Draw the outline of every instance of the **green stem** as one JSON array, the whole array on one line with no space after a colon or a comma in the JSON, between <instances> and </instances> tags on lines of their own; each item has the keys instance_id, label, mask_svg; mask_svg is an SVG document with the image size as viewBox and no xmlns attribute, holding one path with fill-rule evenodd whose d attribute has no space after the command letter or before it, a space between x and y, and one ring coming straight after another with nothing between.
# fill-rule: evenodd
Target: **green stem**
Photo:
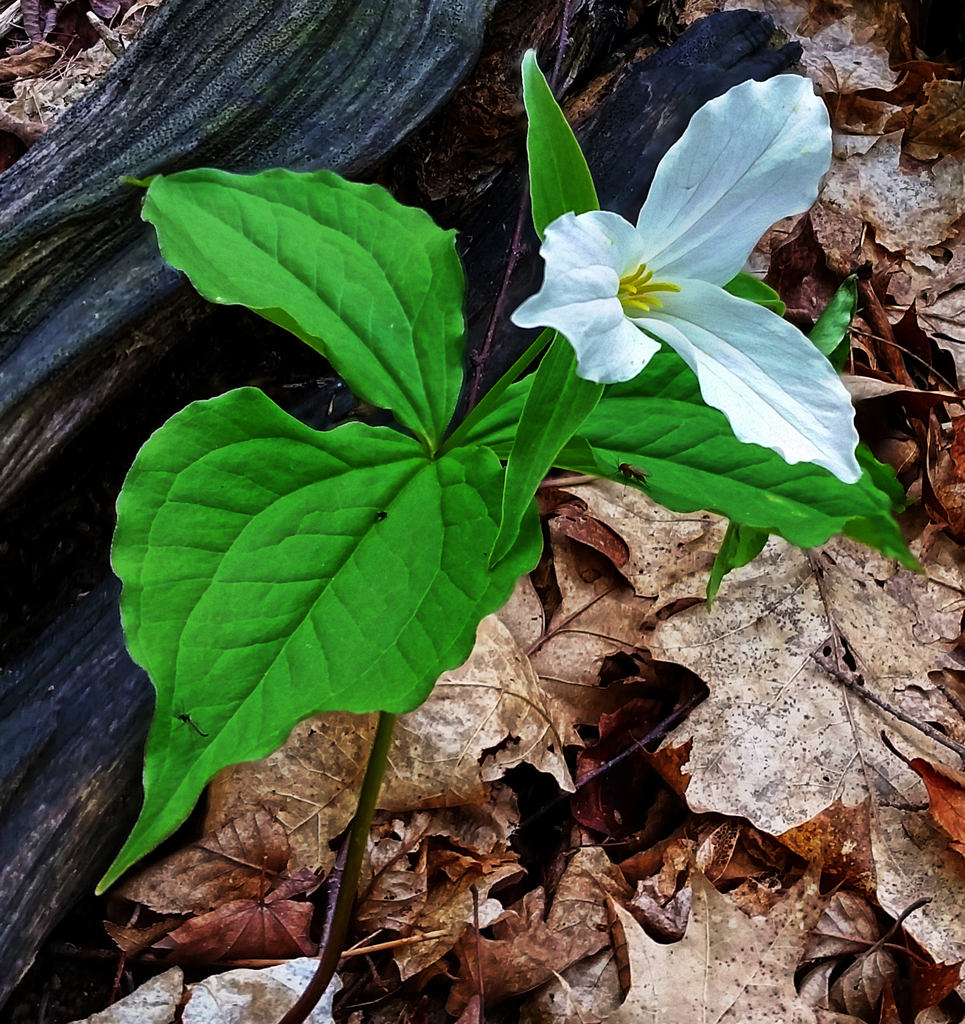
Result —
<instances>
[{"instance_id":1,"label":"green stem","mask_svg":"<svg viewBox=\"0 0 965 1024\"><path fill-rule=\"evenodd\" d=\"M354 818L349 833L347 854L333 912L327 929L317 971L312 980L295 1003L278 1024L303 1024L324 994L336 972L344 948L352 913L360 875L390 747L396 716L380 711L376 734L371 748Z\"/></svg>"},{"instance_id":2,"label":"green stem","mask_svg":"<svg viewBox=\"0 0 965 1024\"><path fill-rule=\"evenodd\" d=\"M547 327L537 338L489 390L444 443L439 452L440 456L460 446L472 428L494 408L505 391L553 339L554 331Z\"/></svg>"}]
</instances>

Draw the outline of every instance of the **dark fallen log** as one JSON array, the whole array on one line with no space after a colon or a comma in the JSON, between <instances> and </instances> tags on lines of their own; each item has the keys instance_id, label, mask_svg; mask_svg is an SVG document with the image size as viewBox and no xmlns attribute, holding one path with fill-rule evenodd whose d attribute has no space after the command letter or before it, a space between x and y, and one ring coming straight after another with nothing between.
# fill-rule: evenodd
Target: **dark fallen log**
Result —
<instances>
[{"instance_id":1,"label":"dark fallen log","mask_svg":"<svg viewBox=\"0 0 965 1024\"><path fill-rule=\"evenodd\" d=\"M153 700L149 683L125 652L116 609L117 582L108 576L11 663L0 683L0 726L4 741L0 772L0 862L5 868L0 893L0 1004L30 961L45 934L79 894L90 889L122 841L136 812L143 742ZM622 54L607 80L612 88L604 98L589 104L580 132L605 207L631 215L640 206L657 162L702 103L748 77L765 78L786 68L798 56L794 48L771 50L769 19L745 11L709 18L666 51L642 62ZM461 224L471 287L468 312L477 350L499 283L518 204L519 176L510 172L494 183L483 205ZM132 446L146 437L146 427L132 412L140 398L131 398L103 415ZM522 338L502 317L483 368L489 374L511 359ZM179 313L171 319L196 347L204 332L205 315L192 313L192 300L177 298ZM531 253L524 262L506 311L534 286L540 263ZM586 96L600 96L599 81L587 84ZM319 426L317 417L304 407L296 412ZM317 394L323 414L328 411L328 393ZM141 423L142 437L129 429L130 422ZM83 472L75 478L75 486L83 486ZM104 558L106 537L98 549Z\"/></svg>"},{"instance_id":2,"label":"dark fallen log","mask_svg":"<svg viewBox=\"0 0 965 1024\"><path fill-rule=\"evenodd\" d=\"M120 180L204 165L251 173L274 165L305 170L327 167L352 176L374 164L449 97L479 55L490 3L484 0L453 4L445 0L375 0L251 0L239 5L215 0L167 0L133 47L81 102L70 109L25 157L0 177L0 506L9 502L36 471L183 334L179 321L195 322L208 311L159 258L151 230L138 219L140 191Z\"/></svg>"}]
</instances>

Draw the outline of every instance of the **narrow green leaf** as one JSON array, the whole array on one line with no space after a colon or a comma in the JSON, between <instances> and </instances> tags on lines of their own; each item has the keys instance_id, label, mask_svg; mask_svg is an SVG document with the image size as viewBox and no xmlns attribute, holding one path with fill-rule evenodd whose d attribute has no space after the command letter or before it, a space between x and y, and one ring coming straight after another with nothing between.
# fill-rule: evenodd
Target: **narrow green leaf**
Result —
<instances>
[{"instance_id":1,"label":"narrow green leaf","mask_svg":"<svg viewBox=\"0 0 965 1024\"><path fill-rule=\"evenodd\" d=\"M500 529L491 557L491 564L496 566L514 546L517 533L533 505L534 490L554 463L561 449L580 427L602 396L604 386L576 376L576 357L571 345L561 336L557 336L534 374L520 419L507 466Z\"/></svg>"},{"instance_id":2,"label":"narrow green leaf","mask_svg":"<svg viewBox=\"0 0 965 1024\"><path fill-rule=\"evenodd\" d=\"M508 387L503 395L486 411L485 415L474 422L463 438L463 443L470 445L475 444L489 446L502 459L508 459L523 410L533 382L533 374Z\"/></svg>"},{"instance_id":3,"label":"narrow green leaf","mask_svg":"<svg viewBox=\"0 0 965 1024\"><path fill-rule=\"evenodd\" d=\"M523 97L528 119L527 146L533 218L537 234L543 239L546 226L564 213L572 212L577 214L599 209L597 194L586 162L578 143L537 64L535 51L529 49L522 59Z\"/></svg>"},{"instance_id":4,"label":"narrow green leaf","mask_svg":"<svg viewBox=\"0 0 965 1024\"><path fill-rule=\"evenodd\" d=\"M809 339L831 362L835 369L840 371L848 356L850 349L849 331L857 311L857 277L853 274L844 280L822 313L809 335Z\"/></svg>"},{"instance_id":5,"label":"narrow green leaf","mask_svg":"<svg viewBox=\"0 0 965 1024\"><path fill-rule=\"evenodd\" d=\"M766 544L769 537L768 531L742 525L731 521L728 526L724 539L717 553L707 585L706 600L709 611L717 594L724 576L731 571L749 563L758 556Z\"/></svg>"},{"instance_id":6,"label":"narrow green leaf","mask_svg":"<svg viewBox=\"0 0 965 1024\"><path fill-rule=\"evenodd\" d=\"M786 305L780 298L779 294L762 281L742 271L724 286L724 290L737 297L742 298L773 310L777 315L782 317L786 311Z\"/></svg>"},{"instance_id":7,"label":"narrow green leaf","mask_svg":"<svg viewBox=\"0 0 965 1024\"><path fill-rule=\"evenodd\" d=\"M532 364L555 337L555 332L547 327L517 359L514 363L486 393L466 418L451 434L441 450L445 452L459 445L475 443L467 439L479 433L485 436L489 428L478 429L480 423L489 422L491 413L504 407L503 396L504 392L511 387L516 379ZM512 426L514 433L516 421L514 419Z\"/></svg>"},{"instance_id":8,"label":"narrow green leaf","mask_svg":"<svg viewBox=\"0 0 965 1024\"><path fill-rule=\"evenodd\" d=\"M536 513L530 509L517 527L517 540L495 571L488 566L499 523L504 472L491 450L465 447L433 460L416 441L388 429L354 423L317 433L287 415L256 389L242 389L183 409L151 437L139 454L121 492L112 560L124 586L120 608L131 655L147 670L157 690L156 712L146 749L144 810L130 838L100 885L104 888L184 820L207 781L224 766L265 756L280 745L298 720L328 710L406 712L424 701L440 674L462 663L470 654L479 621L507 600L518 577L533 568L542 545Z\"/></svg>"},{"instance_id":9,"label":"narrow green leaf","mask_svg":"<svg viewBox=\"0 0 965 1024\"><path fill-rule=\"evenodd\" d=\"M390 411L434 451L451 418L461 384L464 337L462 306L464 277L454 246L454 232L440 230L425 212L400 205L382 187L348 182L329 171L302 174L276 169L248 176L203 169L152 178L141 216L155 226L164 260L186 273L196 289L212 302L244 305L291 332L326 356L359 397Z\"/></svg>"}]
</instances>

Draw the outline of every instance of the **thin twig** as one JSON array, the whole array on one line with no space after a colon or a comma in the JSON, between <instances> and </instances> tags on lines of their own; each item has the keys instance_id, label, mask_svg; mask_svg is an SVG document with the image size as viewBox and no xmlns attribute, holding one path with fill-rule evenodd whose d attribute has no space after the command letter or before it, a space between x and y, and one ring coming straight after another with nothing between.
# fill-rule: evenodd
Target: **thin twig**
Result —
<instances>
[{"instance_id":1,"label":"thin twig","mask_svg":"<svg viewBox=\"0 0 965 1024\"><path fill-rule=\"evenodd\" d=\"M483 1024L483 1019L485 1004L485 988L482 964L480 927L479 920L479 895L477 885L473 884L470 889L473 905L473 912L475 943L476 965L478 981L476 994L479 1002L479 1012L478 1016L479 1024Z\"/></svg>"},{"instance_id":2,"label":"thin twig","mask_svg":"<svg viewBox=\"0 0 965 1024\"><path fill-rule=\"evenodd\" d=\"M521 252L521 238L525 215L529 207L529 184L528 179L524 184L519 210L508 257L501 283L489 322L483 345L473 359L474 373L467 404L467 415L478 402L482 384L483 368L488 360L497 324L501 317L505 303L509 283Z\"/></svg>"},{"instance_id":3,"label":"thin twig","mask_svg":"<svg viewBox=\"0 0 965 1024\"><path fill-rule=\"evenodd\" d=\"M897 719L914 728L941 745L952 751L965 761L965 746L951 739L939 730L925 722L918 721L887 700L871 690L849 672L841 668L819 650L815 650L810 656L823 670L866 700L876 705Z\"/></svg>"},{"instance_id":4,"label":"thin twig","mask_svg":"<svg viewBox=\"0 0 965 1024\"><path fill-rule=\"evenodd\" d=\"M479 400L482 386L483 369L489 358L496 329L502 315L508 291L508 287L522 251L522 233L526 215L529 209L529 177L524 184L508 257L483 344L472 360L474 366L472 382L469 389L466 413L470 412ZM565 0L555 61L550 86L555 93L563 64L563 59L570 42L570 21L572 14L572 0Z\"/></svg>"},{"instance_id":5,"label":"thin twig","mask_svg":"<svg viewBox=\"0 0 965 1024\"><path fill-rule=\"evenodd\" d=\"M615 584L587 602L550 630L543 633L525 652L527 657L531 658L542 646L556 635L565 630L567 625L605 597L617 589Z\"/></svg>"},{"instance_id":6,"label":"thin twig","mask_svg":"<svg viewBox=\"0 0 965 1024\"><path fill-rule=\"evenodd\" d=\"M122 37L113 29L103 21L92 11L87 11L86 16L92 27L104 42L107 49L116 59L122 57L125 52L125 46Z\"/></svg>"}]
</instances>

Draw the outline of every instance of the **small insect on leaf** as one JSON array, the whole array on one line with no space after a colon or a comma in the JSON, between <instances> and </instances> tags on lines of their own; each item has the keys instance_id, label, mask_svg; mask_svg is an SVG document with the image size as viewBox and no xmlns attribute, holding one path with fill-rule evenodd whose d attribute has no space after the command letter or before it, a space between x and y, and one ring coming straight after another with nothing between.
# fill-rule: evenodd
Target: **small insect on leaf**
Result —
<instances>
[{"instance_id":1,"label":"small insect on leaf","mask_svg":"<svg viewBox=\"0 0 965 1024\"><path fill-rule=\"evenodd\" d=\"M180 713L173 716L178 720L188 725L202 737L207 737L209 734L201 730L188 713Z\"/></svg>"},{"instance_id":2,"label":"small insect on leaf","mask_svg":"<svg viewBox=\"0 0 965 1024\"><path fill-rule=\"evenodd\" d=\"M388 514L386 511L378 511L375 517L376 521L382 521L386 519Z\"/></svg>"},{"instance_id":3,"label":"small insect on leaf","mask_svg":"<svg viewBox=\"0 0 965 1024\"><path fill-rule=\"evenodd\" d=\"M643 469L637 466L634 466L627 463L621 463L618 467L620 473L626 478L644 484L650 475L649 471Z\"/></svg>"}]
</instances>

